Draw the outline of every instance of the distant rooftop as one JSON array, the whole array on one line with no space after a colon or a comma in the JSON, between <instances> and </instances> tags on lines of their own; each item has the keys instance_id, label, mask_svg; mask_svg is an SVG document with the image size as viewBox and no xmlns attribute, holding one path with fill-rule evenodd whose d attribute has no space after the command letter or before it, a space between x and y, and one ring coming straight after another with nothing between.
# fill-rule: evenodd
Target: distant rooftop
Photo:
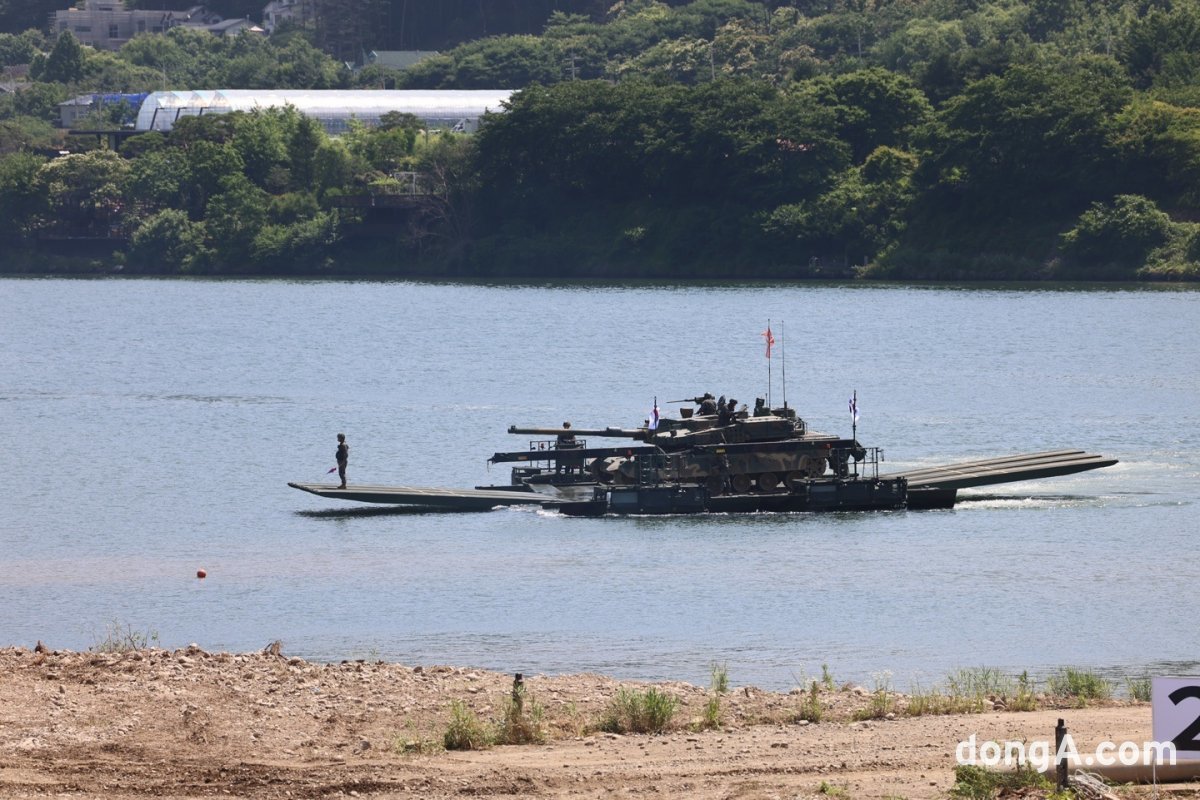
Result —
<instances>
[{"instance_id":1,"label":"distant rooftop","mask_svg":"<svg viewBox=\"0 0 1200 800\"><path fill-rule=\"evenodd\" d=\"M427 58L438 55L438 51L404 50L390 51L386 50L370 51L367 57L367 64L371 64L392 69L401 70L407 69Z\"/></svg>"}]
</instances>

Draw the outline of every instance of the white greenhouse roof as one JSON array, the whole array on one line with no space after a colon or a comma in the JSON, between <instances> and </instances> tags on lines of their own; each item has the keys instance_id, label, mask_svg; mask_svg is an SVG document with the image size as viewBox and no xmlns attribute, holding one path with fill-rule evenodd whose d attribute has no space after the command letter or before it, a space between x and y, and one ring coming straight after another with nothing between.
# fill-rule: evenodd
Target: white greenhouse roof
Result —
<instances>
[{"instance_id":1,"label":"white greenhouse roof","mask_svg":"<svg viewBox=\"0 0 1200 800\"><path fill-rule=\"evenodd\" d=\"M337 133L346 130L350 120L356 119L368 125L376 124L381 116L392 111L413 114L432 127L455 127L473 129L485 112L500 112L503 104L514 94L513 90L217 90L153 92L142 102L135 125L138 131L170 131L177 118L292 105L301 113L320 121L328 132Z\"/></svg>"}]
</instances>

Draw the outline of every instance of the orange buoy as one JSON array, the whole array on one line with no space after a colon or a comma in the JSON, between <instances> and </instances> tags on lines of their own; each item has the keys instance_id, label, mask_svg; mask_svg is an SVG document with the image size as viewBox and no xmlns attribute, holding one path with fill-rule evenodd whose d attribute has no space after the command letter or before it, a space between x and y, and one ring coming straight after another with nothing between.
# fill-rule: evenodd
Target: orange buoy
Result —
<instances>
[{"instance_id":1,"label":"orange buoy","mask_svg":"<svg viewBox=\"0 0 1200 800\"><path fill-rule=\"evenodd\" d=\"M196 577L199 579L204 579L208 573L202 568L197 570Z\"/></svg>"}]
</instances>

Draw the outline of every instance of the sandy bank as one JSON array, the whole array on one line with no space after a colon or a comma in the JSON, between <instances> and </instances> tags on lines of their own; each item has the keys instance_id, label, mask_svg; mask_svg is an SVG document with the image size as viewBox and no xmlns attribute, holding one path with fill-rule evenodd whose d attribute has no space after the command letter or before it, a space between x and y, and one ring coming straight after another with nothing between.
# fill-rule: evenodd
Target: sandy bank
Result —
<instances>
[{"instance_id":1,"label":"sandy bank","mask_svg":"<svg viewBox=\"0 0 1200 800\"><path fill-rule=\"evenodd\" d=\"M712 693L706 687L664 682L654 687L678 700L674 729L662 735L622 735L594 730L621 687L643 691L646 687L597 675L525 676L526 710L539 705L547 743L447 752L440 747L456 699L484 722L500 717L511 696L513 676L472 669L357 662L318 664L271 653L209 654L197 648L109 653L38 652L12 647L0 651L0 792L2 796L204 797L230 794L241 797L616 797L761 798L827 796L831 786L854 798L943 798L953 783L956 745L974 732L979 740L1051 740L1056 719L1064 716L1081 750L1103 740L1150 739L1150 705L1116 702L1100 707L913 717L902 714L904 698L896 697L896 718L854 722L853 717L872 702L871 692L849 687L821 693L821 722L798 722L803 693L780 694L734 685L720 699L720 728L700 731Z\"/></svg>"}]
</instances>

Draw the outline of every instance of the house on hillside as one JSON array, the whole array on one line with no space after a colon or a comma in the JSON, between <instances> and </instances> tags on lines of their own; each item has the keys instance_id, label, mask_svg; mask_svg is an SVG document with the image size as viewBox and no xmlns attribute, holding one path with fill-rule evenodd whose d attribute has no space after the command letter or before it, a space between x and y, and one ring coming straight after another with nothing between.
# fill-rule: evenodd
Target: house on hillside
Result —
<instances>
[{"instance_id":1,"label":"house on hillside","mask_svg":"<svg viewBox=\"0 0 1200 800\"><path fill-rule=\"evenodd\" d=\"M268 34L274 33L279 24L285 21L290 21L302 26L308 23L314 16L312 0L272 0L263 8L262 25Z\"/></svg>"},{"instance_id":2,"label":"house on hillside","mask_svg":"<svg viewBox=\"0 0 1200 800\"><path fill-rule=\"evenodd\" d=\"M163 33L173 27L184 25L202 27L220 24L224 18L200 5L181 11L151 10L126 10L121 0L85 0L84 7L55 11L51 28L52 35L69 30L82 44L105 50L117 50L138 34Z\"/></svg>"},{"instance_id":3,"label":"house on hillside","mask_svg":"<svg viewBox=\"0 0 1200 800\"><path fill-rule=\"evenodd\" d=\"M203 30L218 36L234 37L244 31L266 35L265 29L257 25L247 18L235 18L233 19L225 19L212 24L194 23L186 23L181 27L188 27Z\"/></svg>"},{"instance_id":4,"label":"house on hillside","mask_svg":"<svg viewBox=\"0 0 1200 800\"><path fill-rule=\"evenodd\" d=\"M363 66L374 65L389 69L401 71L409 68L429 57L438 55L438 51L405 50L401 51L370 51Z\"/></svg>"}]
</instances>

